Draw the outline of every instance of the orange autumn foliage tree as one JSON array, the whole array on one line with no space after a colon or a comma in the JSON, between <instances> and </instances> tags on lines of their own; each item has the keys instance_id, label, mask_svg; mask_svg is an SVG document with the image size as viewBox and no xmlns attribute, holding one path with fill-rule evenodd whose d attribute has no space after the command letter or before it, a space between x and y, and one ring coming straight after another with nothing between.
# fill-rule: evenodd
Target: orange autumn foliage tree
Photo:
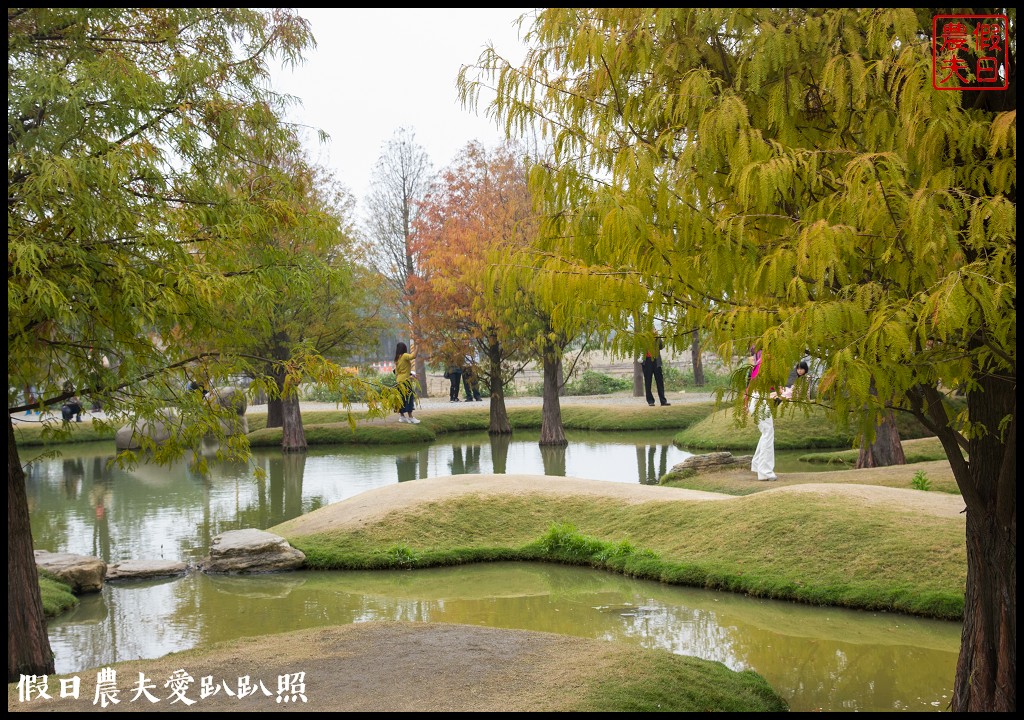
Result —
<instances>
[{"instance_id":1,"label":"orange autumn foliage tree","mask_svg":"<svg viewBox=\"0 0 1024 720\"><path fill-rule=\"evenodd\" d=\"M480 143L470 142L448 168L441 173L421 205L416 222L416 249L421 261L419 276L412 279L415 310L420 322L423 349L433 360L446 361L472 353L478 360L477 369L482 385L490 396L490 432L497 435L511 433L504 402L504 389L521 367L524 356L516 339L516 308L505 302L490 270L526 248L536 229L527 182L527 169L510 144L488 152Z\"/></svg>"}]
</instances>

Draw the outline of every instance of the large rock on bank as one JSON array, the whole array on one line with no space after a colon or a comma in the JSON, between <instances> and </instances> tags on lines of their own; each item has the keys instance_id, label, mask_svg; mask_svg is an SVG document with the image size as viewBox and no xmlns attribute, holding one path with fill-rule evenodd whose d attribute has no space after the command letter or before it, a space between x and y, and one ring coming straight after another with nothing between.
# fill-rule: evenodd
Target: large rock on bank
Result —
<instances>
[{"instance_id":1,"label":"large rock on bank","mask_svg":"<svg viewBox=\"0 0 1024 720\"><path fill-rule=\"evenodd\" d=\"M102 589L107 567L106 563L99 558L69 553L54 553L43 550L34 550L36 566L49 572L71 587L72 593L98 592Z\"/></svg>"},{"instance_id":2,"label":"large rock on bank","mask_svg":"<svg viewBox=\"0 0 1024 720\"><path fill-rule=\"evenodd\" d=\"M301 569L305 562L305 555L300 551L292 547L284 538L265 531L254 529L245 529L222 533L211 541L210 555L198 564L200 569L208 573L262 573Z\"/></svg>"}]
</instances>

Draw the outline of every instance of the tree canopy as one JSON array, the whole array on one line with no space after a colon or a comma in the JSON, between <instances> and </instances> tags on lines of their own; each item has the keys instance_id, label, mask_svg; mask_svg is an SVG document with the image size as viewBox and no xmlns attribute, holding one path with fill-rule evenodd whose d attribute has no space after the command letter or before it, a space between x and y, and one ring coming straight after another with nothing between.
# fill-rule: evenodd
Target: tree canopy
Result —
<instances>
[{"instance_id":1,"label":"tree canopy","mask_svg":"<svg viewBox=\"0 0 1024 720\"><path fill-rule=\"evenodd\" d=\"M197 341L226 330L219 321L226 310L256 318L268 288L279 288L293 268L276 240L282 233L323 238L331 227L307 207L296 175L269 159L293 155L299 143L281 117L289 100L269 88L268 62L297 63L313 42L307 22L289 10L230 8L40 8L8 10L8 245L9 469L8 492L9 594L8 633L9 681L22 673L50 673L53 667L38 591L24 483L9 413L36 405L51 406L74 394L103 401L104 411L118 423L156 416L180 394L185 370L203 361L214 378L229 375L248 361L231 352L197 349ZM183 425L178 440L158 450L166 457L191 447L201 434L219 431L216 403L191 402L194 422ZM289 372L331 371L321 358L309 353ZM32 388L38 401L21 400L21 388ZM244 442L229 449L245 452Z\"/></svg>"},{"instance_id":2,"label":"tree canopy","mask_svg":"<svg viewBox=\"0 0 1024 720\"><path fill-rule=\"evenodd\" d=\"M488 49L459 75L464 101L473 107L484 86L497 91L487 110L513 135L532 130L550 143L551 161L536 165L530 180L545 209L549 295L568 304L580 301L561 292L564 272L590 280L589 296L618 304L622 328L639 308L636 288L646 289L646 307L672 324L667 343L681 350L694 327L707 331L719 354L728 358L755 343L766 353L759 383L778 386L806 347L827 364L818 392L838 420L854 419L868 436L889 409L915 413L941 438L968 507L968 603L953 709L1012 709L1015 705L1015 167L1015 10L1008 10L1011 56L999 58L1010 88L1007 92L937 91L932 84L932 15L910 9L797 9L547 8L538 12L526 39L531 48L518 68ZM944 397L956 388L968 395L967 413L952 417Z\"/></svg>"}]
</instances>

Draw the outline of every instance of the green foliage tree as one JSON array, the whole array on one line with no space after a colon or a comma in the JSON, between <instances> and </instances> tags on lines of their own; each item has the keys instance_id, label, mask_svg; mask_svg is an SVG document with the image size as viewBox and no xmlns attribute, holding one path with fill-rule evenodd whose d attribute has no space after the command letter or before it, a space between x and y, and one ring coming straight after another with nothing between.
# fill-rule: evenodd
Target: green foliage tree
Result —
<instances>
[{"instance_id":1,"label":"green foliage tree","mask_svg":"<svg viewBox=\"0 0 1024 720\"><path fill-rule=\"evenodd\" d=\"M305 355L330 356L334 362L343 361L373 343L386 324L381 315L383 288L380 278L363 264L351 219L354 199L326 168L310 166L299 156L275 160L291 179L303 219L301 224L266 228L277 251L282 272L261 288L259 301L243 300L257 309L253 315L235 313L232 299L226 299L226 311L221 316L221 330L203 345L209 351L226 351L252 362L246 374L271 381L268 396L267 427L282 427L282 451L301 452L307 448L301 415L297 383L305 377L291 371L294 362ZM339 368L330 372L332 389L344 405L367 400L374 405L389 401L383 388L355 375L343 384Z\"/></svg>"},{"instance_id":2,"label":"green foliage tree","mask_svg":"<svg viewBox=\"0 0 1024 720\"><path fill-rule=\"evenodd\" d=\"M8 329L9 387L34 387L38 400L9 402L8 458L8 675L52 673L54 666L40 604L23 474L10 418L12 413L58 405L73 393L100 400L112 424L157 418L170 403L180 406L183 421L173 443L151 449L157 462L182 454L210 432L223 438L220 420L232 412L180 391L186 369L200 367L212 377L227 377L249 361L230 352L196 349L196 340L224 330L219 320L228 304L239 317L257 316L267 287L278 288L291 269L272 233L317 231L289 174L265 159L287 155L297 147L291 130L280 121L286 100L268 87L268 62L296 63L312 41L307 22L288 10L185 8L9 8L8 63ZM329 377L334 369L315 354L305 354L288 366L295 377L312 371ZM245 454L245 437L222 443L225 452Z\"/></svg>"},{"instance_id":3,"label":"green foliage tree","mask_svg":"<svg viewBox=\"0 0 1024 720\"><path fill-rule=\"evenodd\" d=\"M589 296L620 303L623 328L636 303L604 279L625 274L651 289L659 315L708 333L720 357L732 357L756 342L766 353L758 385L779 386L805 346L827 366L818 386L819 398L841 422L853 417L867 438L889 410L912 413L941 439L967 507L967 579L964 630L952 701L953 710L1014 710L1016 674L1015 333L1016 140L1015 127L1015 10L1008 11L1010 57L999 57L1011 90L999 92L936 91L932 85L932 12L908 9L793 9L549 8L538 12L526 38L531 48L518 68L488 49L459 75L463 100L474 107L484 87L497 91L487 110L513 135L531 130L551 143L552 160L535 168L530 181L547 206L551 295L561 272L592 279ZM955 387L966 393L967 413L952 415L945 395ZM579 288L562 302L580 303Z\"/></svg>"}]
</instances>

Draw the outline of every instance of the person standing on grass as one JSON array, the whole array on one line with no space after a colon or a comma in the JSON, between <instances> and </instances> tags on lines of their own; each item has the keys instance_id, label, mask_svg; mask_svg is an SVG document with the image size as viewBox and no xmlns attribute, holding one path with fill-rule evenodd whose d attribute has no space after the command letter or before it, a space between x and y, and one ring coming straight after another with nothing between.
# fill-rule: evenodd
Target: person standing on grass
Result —
<instances>
[{"instance_id":1,"label":"person standing on grass","mask_svg":"<svg viewBox=\"0 0 1024 720\"><path fill-rule=\"evenodd\" d=\"M394 358L395 366L396 384L402 396L402 404L399 410L399 422L415 424L419 424L420 420L413 417L415 398L415 389L412 377L412 364L416 357L416 352L410 352L405 343L398 341Z\"/></svg>"},{"instance_id":2,"label":"person standing on grass","mask_svg":"<svg viewBox=\"0 0 1024 720\"><path fill-rule=\"evenodd\" d=\"M752 390L753 384L760 371L763 358L762 352L751 347L749 361L751 368L745 395L747 412L756 419L760 435L758 443L751 461L751 471L757 474L757 480L772 481L777 480L777 476L774 470L775 461L774 440L774 426L771 407L767 399L760 393ZM775 396L774 392L770 395Z\"/></svg>"}]
</instances>

